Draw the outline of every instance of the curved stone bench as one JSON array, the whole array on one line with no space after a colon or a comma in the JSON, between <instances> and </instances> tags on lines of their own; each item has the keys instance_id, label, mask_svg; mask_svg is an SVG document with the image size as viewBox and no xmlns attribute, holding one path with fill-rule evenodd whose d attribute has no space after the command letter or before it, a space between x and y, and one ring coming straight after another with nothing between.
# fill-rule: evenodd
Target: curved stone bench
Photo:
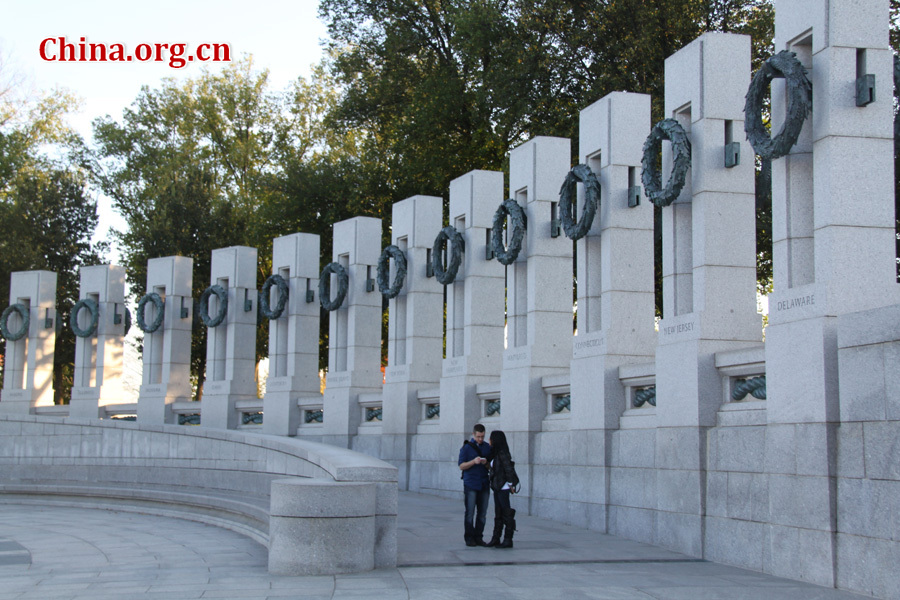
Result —
<instances>
[{"instance_id":1,"label":"curved stone bench","mask_svg":"<svg viewBox=\"0 0 900 600\"><path fill-rule=\"evenodd\" d=\"M106 509L179 518L202 522L238 532L264 545L269 545L269 512L268 499L259 496L234 493L216 493L199 488L176 488L165 486L140 487L107 483L77 483L73 482L55 483L33 480L7 484L4 479L0 484L0 503L10 502L37 505L59 505Z\"/></svg>"},{"instance_id":2,"label":"curved stone bench","mask_svg":"<svg viewBox=\"0 0 900 600\"><path fill-rule=\"evenodd\" d=\"M142 426L132 422L89 420L35 416L0 415L0 501L53 503L137 511L202 521L236 530L268 546L270 572L281 574L332 574L396 566L397 469L380 460L345 449L303 440L242 432L170 425Z\"/></svg>"}]
</instances>

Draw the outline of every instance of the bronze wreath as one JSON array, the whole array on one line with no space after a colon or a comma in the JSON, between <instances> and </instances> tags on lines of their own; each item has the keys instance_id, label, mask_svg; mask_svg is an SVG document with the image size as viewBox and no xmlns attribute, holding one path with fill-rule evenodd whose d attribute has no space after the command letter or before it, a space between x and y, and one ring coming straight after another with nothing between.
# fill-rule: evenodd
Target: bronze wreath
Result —
<instances>
[{"instance_id":1,"label":"bronze wreath","mask_svg":"<svg viewBox=\"0 0 900 600\"><path fill-rule=\"evenodd\" d=\"M26 335L28 331L30 323L30 309L21 303L14 303L6 308L0 316L0 333L6 339L10 341L17 341ZM19 330L15 332L11 332L8 328L8 322L9 318L13 312L18 312L22 319L22 324Z\"/></svg>"},{"instance_id":2,"label":"bronze wreath","mask_svg":"<svg viewBox=\"0 0 900 600\"><path fill-rule=\"evenodd\" d=\"M165 308L165 304L159 294L152 292L143 296L139 302L136 309L137 315L137 324L140 329L147 333L153 333L159 328L163 321ZM156 316L150 325L147 325L145 317L146 305L152 302L156 310Z\"/></svg>"},{"instance_id":3,"label":"bronze wreath","mask_svg":"<svg viewBox=\"0 0 900 600\"><path fill-rule=\"evenodd\" d=\"M407 273L408 265L405 254L395 245L392 244L385 247L379 258L377 265L377 281L380 293L388 299L392 299L398 296L404 284ZM396 274L393 284L390 283L389 259L395 260Z\"/></svg>"},{"instance_id":4,"label":"bronze wreath","mask_svg":"<svg viewBox=\"0 0 900 600\"><path fill-rule=\"evenodd\" d=\"M435 277L438 282L444 285L450 284L454 282L461 264L464 241L462 236L456 228L452 226L445 226L438 234L435 239L432 251L432 266ZM447 243L450 246L449 253L450 254L446 270L444 269L442 257L444 248Z\"/></svg>"},{"instance_id":5,"label":"bronze wreath","mask_svg":"<svg viewBox=\"0 0 900 600\"><path fill-rule=\"evenodd\" d=\"M336 262L332 262L325 266L320 276L318 289L321 306L328 311L333 311L338 309L342 304L347 294L349 287L349 276L343 266ZM330 297L330 276L333 272L338 278L338 288L336 296L333 301Z\"/></svg>"},{"instance_id":6,"label":"bronze wreath","mask_svg":"<svg viewBox=\"0 0 900 600\"><path fill-rule=\"evenodd\" d=\"M572 168L566 177L560 190L559 210L561 223L566 236L573 240L581 239L588 233L591 227L597 210L600 204L601 186L596 176L587 164L579 164ZM584 201L581 222L577 220L573 210L573 198L575 194L577 182L582 182L585 188Z\"/></svg>"},{"instance_id":7,"label":"bronze wreath","mask_svg":"<svg viewBox=\"0 0 900 600\"><path fill-rule=\"evenodd\" d=\"M78 301L72 309L70 316L70 326L73 332L76 336L84 338L89 337L96 332L99 319L99 307L97 302L90 298L86 298ZM87 329L81 329L78 325L77 317L82 308L87 308L91 315L91 321Z\"/></svg>"},{"instance_id":8,"label":"bronze wreath","mask_svg":"<svg viewBox=\"0 0 900 600\"><path fill-rule=\"evenodd\" d=\"M209 328L215 327L221 324L224 320L227 314L228 302L228 297L227 290L219 285L211 285L202 292L199 302L198 313L201 323ZM211 318L209 315L209 298L214 293L218 299L219 307L217 315Z\"/></svg>"},{"instance_id":9,"label":"bronze wreath","mask_svg":"<svg viewBox=\"0 0 900 600\"><path fill-rule=\"evenodd\" d=\"M643 146L642 169L641 179L646 196L658 207L668 206L677 199L685 184L687 172L691 165L691 146L690 141L683 127L674 119L664 119L656 124L647 138ZM661 174L657 167L657 154L660 150L664 138L672 143L673 161L673 169L664 189L661 185Z\"/></svg>"},{"instance_id":10,"label":"bronze wreath","mask_svg":"<svg viewBox=\"0 0 900 600\"><path fill-rule=\"evenodd\" d=\"M495 213L493 220L491 241L494 254L500 263L506 265L512 264L516 260L521 249L524 236L527 229L527 217L521 206L513 199L505 199ZM502 236L503 232L503 225L508 215L512 226L512 233L510 237L508 248L504 248Z\"/></svg>"},{"instance_id":11,"label":"bronze wreath","mask_svg":"<svg viewBox=\"0 0 900 600\"><path fill-rule=\"evenodd\" d=\"M276 320L282 315L289 297L289 286L283 277L278 274L271 274L264 283L260 292L258 305L261 314L270 320ZM277 286L278 292L278 300L273 310L270 306L270 290L273 285Z\"/></svg>"},{"instance_id":12,"label":"bronze wreath","mask_svg":"<svg viewBox=\"0 0 900 600\"><path fill-rule=\"evenodd\" d=\"M785 50L769 58L755 74L748 90L744 109L745 117L745 131L748 139L756 154L765 159L773 160L786 155L796 143L806 118L812 109L812 85L805 69L796 57L795 53ZM786 82L786 91L787 101L785 121L781 131L771 138L762 121L761 110L764 97L772 80L777 77L784 77Z\"/></svg>"}]
</instances>

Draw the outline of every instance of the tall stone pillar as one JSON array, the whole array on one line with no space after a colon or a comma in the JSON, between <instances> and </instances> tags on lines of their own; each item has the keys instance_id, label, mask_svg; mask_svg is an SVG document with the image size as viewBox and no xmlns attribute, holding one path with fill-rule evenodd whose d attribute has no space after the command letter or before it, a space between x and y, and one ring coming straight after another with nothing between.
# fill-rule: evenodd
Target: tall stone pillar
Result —
<instances>
[{"instance_id":1,"label":"tall stone pillar","mask_svg":"<svg viewBox=\"0 0 900 600\"><path fill-rule=\"evenodd\" d=\"M2 396L0 400L0 412L8 413L29 414L37 407L54 405L53 370L56 330L56 273L47 271L12 272L10 282L10 306L18 304L24 308L28 317L27 328L21 314L14 309L7 318L6 328L14 335L22 332L20 339L7 338L6 345L4 382Z\"/></svg>"},{"instance_id":2,"label":"tall stone pillar","mask_svg":"<svg viewBox=\"0 0 900 600\"><path fill-rule=\"evenodd\" d=\"M143 347L143 373L137 412L139 422L147 424L174 423L174 418L171 408L173 402L190 400L192 396L190 376L191 336L193 316L192 295L192 276L193 258L180 256L172 256L148 260L146 294L157 294L163 303L163 318L154 332L144 332ZM150 328L158 317L158 309L153 301L147 301L142 309L144 322Z\"/></svg>"},{"instance_id":3,"label":"tall stone pillar","mask_svg":"<svg viewBox=\"0 0 900 600\"><path fill-rule=\"evenodd\" d=\"M497 261L488 258L493 215L503 200L504 175L500 172L475 170L451 181L449 192L449 223L463 236L464 246L461 264L454 281L445 287L446 309L446 356L442 361L437 405L426 404L424 417L415 440L415 457L410 474L410 489L446 490L459 493L459 471L455 463L446 461L446 456L456 456L463 440L470 436L474 424L481 420L483 414L476 391L477 384L499 383L503 350L504 298L504 266ZM430 285L440 289L436 282L429 281Z\"/></svg>"},{"instance_id":4,"label":"tall stone pillar","mask_svg":"<svg viewBox=\"0 0 900 600\"><path fill-rule=\"evenodd\" d=\"M383 378L381 371L381 337L382 297L374 283L378 258L381 253L382 220L369 217L356 217L333 224L333 262L339 263L347 272L349 283L347 295L340 307L329 314L329 367L323 401L323 442L349 448L362 420L362 408L358 402L359 393L381 393ZM333 299L338 288L337 277L332 275L330 288Z\"/></svg>"},{"instance_id":5,"label":"tall stone pillar","mask_svg":"<svg viewBox=\"0 0 900 600\"><path fill-rule=\"evenodd\" d=\"M298 396L320 396L320 382L318 374L320 306L317 296L320 239L317 234L296 233L273 240L273 275L280 275L288 285L288 298L282 314L269 322L269 352L270 368L266 386L263 427L265 434L296 436L301 416L298 404ZM279 291L273 284L270 291L270 309L276 308Z\"/></svg>"},{"instance_id":6,"label":"tall stone pillar","mask_svg":"<svg viewBox=\"0 0 900 600\"><path fill-rule=\"evenodd\" d=\"M504 173L489 171L472 171L450 182L450 224L463 234L466 250L463 254L463 263L454 282L447 286L447 315L446 356L442 365L439 431L452 436L453 446L459 446L460 436L466 437L482 415L475 389L477 384L499 380L503 351L504 295L504 266L496 260L487 260L493 216L503 199Z\"/></svg>"},{"instance_id":7,"label":"tall stone pillar","mask_svg":"<svg viewBox=\"0 0 900 600\"><path fill-rule=\"evenodd\" d=\"M407 489L412 438L422 417L422 408L418 400L418 389L436 386L440 379L443 337L442 326L443 297L441 287L426 275L428 257L436 235L441 230L443 202L440 197L426 196L415 196L393 204L391 233L393 245L397 246L407 259L406 281L398 296L389 301L388 356L383 393L383 413L380 457L397 466L400 489ZM395 262L391 261L391 284L396 274Z\"/></svg>"},{"instance_id":8,"label":"tall stone pillar","mask_svg":"<svg viewBox=\"0 0 900 600\"><path fill-rule=\"evenodd\" d=\"M227 296L227 308L222 322L213 327L208 327L206 377L203 390L201 426L233 430L238 424L236 401L256 399L258 394L255 375L256 358L257 293L256 284L257 262L257 249L248 247L235 246L213 250L211 261L211 285L217 285L224 289ZM222 310L222 306L214 293L209 296L208 316L217 317Z\"/></svg>"},{"instance_id":9,"label":"tall stone pillar","mask_svg":"<svg viewBox=\"0 0 900 600\"><path fill-rule=\"evenodd\" d=\"M587 467L573 474L590 484L579 488L585 495L574 499L592 508L597 504L604 513L608 501L606 480L611 453L612 433L619 427L619 418L627 406L624 390L619 378L619 367L624 364L652 361L655 352L654 303L653 205L643 198L636 207L629 204L629 191L639 184L643 141L650 123L650 96L615 91L582 110L580 117L580 163L589 165L601 184L600 206L588 235L577 241L577 332L574 343L570 375L571 405L570 427L572 448L590 448L589 452L573 453L573 460L582 459L575 466ZM589 522L601 525L607 519L605 514L590 515Z\"/></svg>"},{"instance_id":10,"label":"tall stone pillar","mask_svg":"<svg viewBox=\"0 0 900 600\"><path fill-rule=\"evenodd\" d=\"M571 155L570 140L566 138L537 137L512 150L510 157L510 194L526 213L528 228L519 258L506 268L507 286L507 347L504 353L501 381L501 429L506 430L514 456L520 457L517 469L524 483L531 482L531 466L534 462L534 439L548 413L548 401L542 386L542 377L567 373L571 359L573 330L572 273L573 245L566 237L552 238L550 222L559 198L559 189L570 168ZM534 488L529 483L525 493Z\"/></svg>"},{"instance_id":11,"label":"tall stone pillar","mask_svg":"<svg viewBox=\"0 0 900 600\"><path fill-rule=\"evenodd\" d=\"M725 145L744 136L730 134L743 131L743 102L750 80L750 37L708 32L669 58L665 62L665 115L678 121L688 134L691 145L691 167L682 193L673 204L663 209L663 318L660 322L656 358L657 420L657 540L661 545L695 556L702 556L705 506L706 429L714 425L723 394L714 353L761 344L762 326L756 307L756 278L754 166L750 145L742 141L739 164L726 167ZM664 173L671 169L671 152L665 152Z\"/></svg>"},{"instance_id":12,"label":"tall stone pillar","mask_svg":"<svg viewBox=\"0 0 900 600\"><path fill-rule=\"evenodd\" d=\"M791 153L772 162L774 292L769 297L770 312L766 338L767 404L767 446L766 469L769 474L770 524L766 571L831 586L835 584L836 529L835 440L840 413L838 390L837 316L897 303L893 202L892 53L888 43L889 3L885 0L865 2L776 0L775 50L791 50L808 70L813 89L813 108ZM777 79L772 82L772 132L780 131L785 118L785 80ZM874 102L858 106L856 79L868 74L875 77Z\"/></svg>"},{"instance_id":13,"label":"tall stone pillar","mask_svg":"<svg viewBox=\"0 0 900 600\"><path fill-rule=\"evenodd\" d=\"M79 418L99 418L102 406L123 403L123 364L125 313L124 293L125 271L123 267L112 265L100 265L80 268L80 300L88 302L78 310L76 318L79 329L89 335L76 337L74 380L71 395L69 416ZM96 322L93 318L93 306L97 309Z\"/></svg>"}]
</instances>

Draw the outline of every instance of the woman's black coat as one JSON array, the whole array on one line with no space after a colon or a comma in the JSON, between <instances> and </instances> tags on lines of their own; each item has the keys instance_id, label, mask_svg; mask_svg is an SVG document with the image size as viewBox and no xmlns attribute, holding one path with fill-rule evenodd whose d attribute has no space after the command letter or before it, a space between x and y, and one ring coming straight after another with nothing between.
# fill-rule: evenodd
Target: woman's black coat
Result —
<instances>
[{"instance_id":1,"label":"woman's black coat","mask_svg":"<svg viewBox=\"0 0 900 600\"><path fill-rule=\"evenodd\" d=\"M513 487L519 486L519 479L515 470L515 464L507 450L497 452L493 452L490 473L490 485L492 490L496 491L500 491L507 482Z\"/></svg>"}]
</instances>

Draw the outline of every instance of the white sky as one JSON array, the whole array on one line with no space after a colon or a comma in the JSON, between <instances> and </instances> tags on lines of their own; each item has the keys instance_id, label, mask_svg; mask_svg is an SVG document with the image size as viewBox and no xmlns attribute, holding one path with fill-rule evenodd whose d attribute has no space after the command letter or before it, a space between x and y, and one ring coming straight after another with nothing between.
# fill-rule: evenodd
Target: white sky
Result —
<instances>
[{"instance_id":1,"label":"white sky","mask_svg":"<svg viewBox=\"0 0 900 600\"><path fill-rule=\"evenodd\" d=\"M141 5L131 2L100 0L46 0L42 1L0 0L0 50L13 71L21 73L33 89L47 91L60 87L67 88L82 99L80 114L70 116L69 123L90 142L92 119L109 114L120 121L123 109L134 101L142 85L157 86L163 77L185 78L199 76L204 63L193 62L181 69L170 68L167 62L46 62L40 57L39 46L44 38L66 36L67 42L77 44L83 35L89 43L122 43L131 54L140 43L187 43L189 53L202 43L229 43L233 59L252 53L256 67L269 69L271 90L280 90L298 76L306 76L321 57L320 41L326 37L325 25L317 18L317 0L255 0L251 2L235 0L157 0ZM124 224L104 197L99 199L100 223L96 237L103 240L111 226L121 228ZM217 71L221 64L205 63L210 69Z\"/></svg>"}]
</instances>

